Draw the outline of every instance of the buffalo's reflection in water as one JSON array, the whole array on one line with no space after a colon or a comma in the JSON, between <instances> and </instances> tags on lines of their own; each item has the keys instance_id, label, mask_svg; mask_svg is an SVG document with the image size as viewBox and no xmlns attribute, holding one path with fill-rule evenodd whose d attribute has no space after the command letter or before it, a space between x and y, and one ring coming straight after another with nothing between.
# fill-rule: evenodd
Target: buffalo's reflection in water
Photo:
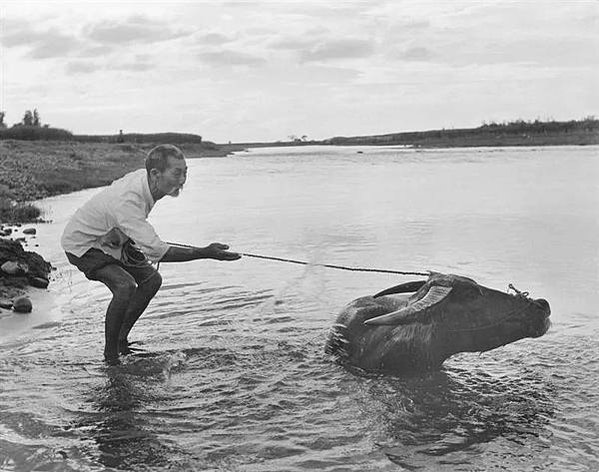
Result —
<instances>
[{"instance_id":1,"label":"buffalo's reflection in water","mask_svg":"<svg viewBox=\"0 0 599 472\"><path fill-rule=\"evenodd\" d=\"M378 435L374 440L390 460L408 469L430 468L434 464L435 469L455 470L460 465L472 464L472 455L488 453L493 461L494 455L491 451L498 440L508 447L517 448L520 455L524 452L538 464L544 464L550 443L551 433L547 427L554 412L554 406L551 396L551 387L537 374L532 372L516 378L500 375L494 375L451 367L435 373L403 379L393 378L367 379L365 402L374 397L377 411L369 411L375 418ZM366 411L373 407L364 405Z\"/></svg>"}]
</instances>

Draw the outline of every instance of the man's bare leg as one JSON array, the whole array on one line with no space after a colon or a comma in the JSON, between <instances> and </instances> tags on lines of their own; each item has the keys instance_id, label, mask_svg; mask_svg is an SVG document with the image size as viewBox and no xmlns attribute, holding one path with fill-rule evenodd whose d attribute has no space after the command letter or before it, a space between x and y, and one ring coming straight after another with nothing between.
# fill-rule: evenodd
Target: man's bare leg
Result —
<instances>
[{"instance_id":1,"label":"man's bare leg","mask_svg":"<svg viewBox=\"0 0 599 472\"><path fill-rule=\"evenodd\" d=\"M119 339L119 351L122 355L131 353L128 341L128 335L132 328L146 308L159 289L162 283L162 278L157 271L149 278L138 285L130 300L126 311L125 316L120 328Z\"/></svg>"},{"instance_id":2,"label":"man's bare leg","mask_svg":"<svg viewBox=\"0 0 599 472\"><path fill-rule=\"evenodd\" d=\"M120 266L111 264L98 269L94 275L111 290L113 297L106 312L105 325L105 338L104 359L110 364L118 364L118 345L119 333L132 298L137 288L136 280Z\"/></svg>"}]
</instances>

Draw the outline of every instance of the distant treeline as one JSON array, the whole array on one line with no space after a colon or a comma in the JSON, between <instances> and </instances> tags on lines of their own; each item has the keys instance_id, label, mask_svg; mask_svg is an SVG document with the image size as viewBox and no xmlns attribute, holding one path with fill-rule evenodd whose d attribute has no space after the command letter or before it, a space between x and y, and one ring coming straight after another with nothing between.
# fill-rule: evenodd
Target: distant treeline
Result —
<instances>
[{"instance_id":1,"label":"distant treeline","mask_svg":"<svg viewBox=\"0 0 599 472\"><path fill-rule=\"evenodd\" d=\"M202 143L202 136L194 134L165 132L167 133L151 133L147 134L137 133L124 133L120 129L118 134L110 135L75 135L69 131L63 129L52 127L48 124L42 124L39 111L35 108L31 110L26 110L20 122L9 127L4 123L5 111L0 111L0 140L8 139L34 141L38 140L61 141L116 143L160 143L193 144Z\"/></svg>"},{"instance_id":2,"label":"distant treeline","mask_svg":"<svg viewBox=\"0 0 599 472\"><path fill-rule=\"evenodd\" d=\"M484 124L477 128L457 129L448 129L413 132L406 132L368 136L346 137L335 137L321 141L319 144L346 145L398 145L431 147L504 146L556 145L569 144L578 145L599 144L599 120L594 117L588 117L582 120L560 121L530 121L518 120L511 122L497 123L493 122Z\"/></svg>"},{"instance_id":3,"label":"distant treeline","mask_svg":"<svg viewBox=\"0 0 599 472\"><path fill-rule=\"evenodd\" d=\"M44 126L23 125L19 124L8 128L0 128L0 140L10 139L19 140L26 140L31 141L38 140L61 141L70 141L74 139L73 134L69 131L63 129Z\"/></svg>"},{"instance_id":4,"label":"distant treeline","mask_svg":"<svg viewBox=\"0 0 599 472\"><path fill-rule=\"evenodd\" d=\"M175 144L194 143L202 143L202 137L194 134L176 133L156 133L152 134L132 133L108 135L75 135L67 130L45 126L39 126L18 124L8 128L0 128L0 140L4 140L8 139L34 141L42 140L53 141L62 141L116 143L171 143Z\"/></svg>"},{"instance_id":5,"label":"distant treeline","mask_svg":"<svg viewBox=\"0 0 599 472\"><path fill-rule=\"evenodd\" d=\"M41 118L38 110L34 108L33 110L26 110L21 121L9 127L4 123L5 115L5 111L0 111L0 140L4 139L27 140L42 140L65 141L72 140L73 136L71 132L63 129L50 127L50 124L42 124Z\"/></svg>"}]
</instances>

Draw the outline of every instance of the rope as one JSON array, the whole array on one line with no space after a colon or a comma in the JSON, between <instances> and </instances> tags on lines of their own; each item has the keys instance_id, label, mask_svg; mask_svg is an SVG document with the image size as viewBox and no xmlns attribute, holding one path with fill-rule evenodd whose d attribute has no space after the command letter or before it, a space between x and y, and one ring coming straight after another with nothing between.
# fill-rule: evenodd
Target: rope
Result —
<instances>
[{"instance_id":1,"label":"rope","mask_svg":"<svg viewBox=\"0 0 599 472\"><path fill-rule=\"evenodd\" d=\"M529 292L525 291L521 291L517 289L514 285L510 283L508 286L508 288L507 292L509 293L510 290L513 290L517 295L522 297L527 298L529 297Z\"/></svg>"},{"instance_id":2,"label":"rope","mask_svg":"<svg viewBox=\"0 0 599 472\"><path fill-rule=\"evenodd\" d=\"M248 257L270 260L303 265L312 265L335 269L351 271L385 273L405 275L410 275L429 276L430 272L399 271L384 269L368 268L350 267L337 265L316 263L312 264L308 262L290 259L246 253L239 253L242 255Z\"/></svg>"},{"instance_id":3,"label":"rope","mask_svg":"<svg viewBox=\"0 0 599 472\"><path fill-rule=\"evenodd\" d=\"M338 265L313 263L292 259L269 256L247 253L240 252L239 254L246 257L277 261L281 262L304 265L312 265L341 270L363 272L387 273L392 274L408 275L429 276L430 272L403 271L399 271L384 269L368 268L350 267ZM193 246L178 243L166 242L171 246L192 248Z\"/></svg>"}]
</instances>

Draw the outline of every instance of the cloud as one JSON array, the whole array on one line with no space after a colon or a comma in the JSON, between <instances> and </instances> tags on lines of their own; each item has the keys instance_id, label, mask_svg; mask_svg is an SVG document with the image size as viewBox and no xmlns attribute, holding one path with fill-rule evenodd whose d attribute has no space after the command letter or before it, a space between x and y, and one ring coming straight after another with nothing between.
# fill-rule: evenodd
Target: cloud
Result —
<instances>
[{"instance_id":1,"label":"cloud","mask_svg":"<svg viewBox=\"0 0 599 472\"><path fill-rule=\"evenodd\" d=\"M361 58L371 56L374 52L374 45L370 40L352 39L337 39L318 43L318 44L311 48L300 52L300 59L304 62L343 59Z\"/></svg>"},{"instance_id":2,"label":"cloud","mask_svg":"<svg viewBox=\"0 0 599 472\"><path fill-rule=\"evenodd\" d=\"M66 64L65 70L68 75L85 74L89 74L101 69L103 67L93 62L85 61L72 61Z\"/></svg>"},{"instance_id":3,"label":"cloud","mask_svg":"<svg viewBox=\"0 0 599 472\"><path fill-rule=\"evenodd\" d=\"M412 18L402 21L400 25L402 29L407 30L425 30L431 27L431 22L427 19L419 19Z\"/></svg>"},{"instance_id":4,"label":"cloud","mask_svg":"<svg viewBox=\"0 0 599 472\"><path fill-rule=\"evenodd\" d=\"M138 72L144 72L155 68L155 64L151 63L151 58L147 55L138 55L130 60L124 60L117 62L109 60L102 62L87 61L83 60L72 61L67 64L65 69L68 75L88 74L100 71L115 71Z\"/></svg>"},{"instance_id":5,"label":"cloud","mask_svg":"<svg viewBox=\"0 0 599 472\"><path fill-rule=\"evenodd\" d=\"M106 20L89 27L86 32L87 37L97 42L104 44L117 44L148 43L165 41L189 35L191 32L172 28L171 24L166 22L162 22L139 16L133 16L123 21L116 21Z\"/></svg>"},{"instance_id":6,"label":"cloud","mask_svg":"<svg viewBox=\"0 0 599 472\"><path fill-rule=\"evenodd\" d=\"M113 64L109 65L105 68L109 70L123 71L136 72L144 72L153 69L154 67L153 65L147 62L141 61L132 62L117 64Z\"/></svg>"},{"instance_id":7,"label":"cloud","mask_svg":"<svg viewBox=\"0 0 599 472\"><path fill-rule=\"evenodd\" d=\"M34 59L44 59L58 57L63 57L80 47L80 43L78 39L72 36L64 34L55 29L38 30L29 22L22 20L7 21L4 25L4 33L0 39L3 46L7 48L20 47L28 47L29 49L27 56Z\"/></svg>"},{"instance_id":8,"label":"cloud","mask_svg":"<svg viewBox=\"0 0 599 472\"><path fill-rule=\"evenodd\" d=\"M202 44L209 45L221 45L232 41L232 39L226 36L219 33L209 33L199 37L197 41Z\"/></svg>"},{"instance_id":9,"label":"cloud","mask_svg":"<svg viewBox=\"0 0 599 472\"><path fill-rule=\"evenodd\" d=\"M39 34L34 30L29 22L21 19L3 18L2 21L2 34L0 37L0 41L4 47L16 47L31 44L32 41L39 41Z\"/></svg>"},{"instance_id":10,"label":"cloud","mask_svg":"<svg viewBox=\"0 0 599 472\"><path fill-rule=\"evenodd\" d=\"M262 58L251 54L235 51L222 49L223 50L212 52L202 52L197 55L202 61L215 66L255 66L262 65L266 61Z\"/></svg>"},{"instance_id":11,"label":"cloud","mask_svg":"<svg viewBox=\"0 0 599 472\"><path fill-rule=\"evenodd\" d=\"M313 47L314 47L318 40L312 39L286 38L283 38L271 42L269 45L270 48L280 50L286 50L297 51L308 50Z\"/></svg>"},{"instance_id":12,"label":"cloud","mask_svg":"<svg viewBox=\"0 0 599 472\"><path fill-rule=\"evenodd\" d=\"M482 38L478 41L448 41L436 44L435 53L421 59L457 67L462 67L472 65L527 65L533 67L558 67L565 68L591 66L599 63L599 55L596 51L599 41L594 41L583 38L556 38L549 35L539 37L522 39L505 39L499 42ZM403 60L409 58L400 56Z\"/></svg>"},{"instance_id":13,"label":"cloud","mask_svg":"<svg viewBox=\"0 0 599 472\"><path fill-rule=\"evenodd\" d=\"M431 59L434 55L428 48L424 47L416 46L418 47L410 47L401 52L400 57L402 59L410 61L427 61Z\"/></svg>"},{"instance_id":14,"label":"cloud","mask_svg":"<svg viewBox=\"0 0 599 472\"><path fill-rule=\"evenodd\" d=\"M29 53L28 56L34 59L43 59L68 56L67 55L80 47L79 42L75 38L67 36L57 32L49 31L43 35L43 39L40 39L34 46Z\"/></svg>"},{"instance_id":15,"label":"cloud","mask_svg":"<svg viewBox=\"0 0 599 472\"><path fill-rule=\"evenodd\" d=\"M84 57L91 58L105 56L110 53L114 51L114 46L102 45L100 46L94 46L86 47L79 51L77 55L79 57Z\"/></svg>"}]
</instances>

